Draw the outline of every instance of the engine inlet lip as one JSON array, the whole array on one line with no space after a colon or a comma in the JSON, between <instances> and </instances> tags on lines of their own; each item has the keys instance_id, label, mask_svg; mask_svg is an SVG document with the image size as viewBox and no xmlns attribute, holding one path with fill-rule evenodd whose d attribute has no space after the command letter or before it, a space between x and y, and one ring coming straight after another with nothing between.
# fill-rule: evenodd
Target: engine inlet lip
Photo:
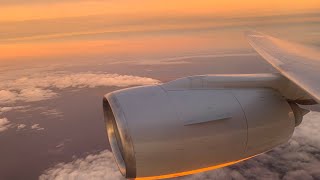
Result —
<instances>
[{"instance_id":1,"label":"engine inlet lip","mask_svg":"<svg viewBox=\"0 0 320 180\"><path fill-rule=\"evenodd\" d=\"M136 164L132 140L127 127L127 123L124 114L118 101L116 97L113 93L110 93L105 96L103 100L104 118L106 126L106 129L111 147L114 156L117 163L119 169L123 176L127 178L136 178Z\"/></svg>"}]
</instances>

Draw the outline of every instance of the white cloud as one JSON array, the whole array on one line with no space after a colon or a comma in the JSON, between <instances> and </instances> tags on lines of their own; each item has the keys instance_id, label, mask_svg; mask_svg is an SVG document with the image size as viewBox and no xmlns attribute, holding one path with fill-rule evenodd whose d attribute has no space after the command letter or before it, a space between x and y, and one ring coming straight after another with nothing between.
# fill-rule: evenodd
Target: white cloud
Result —
<instances>
[{"instance_id":1,"label":"white cloud","mask_svg":"<svg viewBox=\"0 0 320 180\"><path fill-rule=\"evenodd\" d=\"M9 107L0 107L0 115L4 113L6 113L13 110L21 110L26 108L28 106L19 106L11 107L7 106Z\"/></svg>"},{"instance_id":2,"label":"white cloud","mask_svg":"<svg viewBox=\"0 0 320 180\"><path fill-rule=\"evenodd\" d=\"M12 102L16 100L17 95L18 94L9 90L0 90L0 103L4 104Z\"/></svg>"},{"instance_id":3,"label":"white cloud","mask_svg":"<svg viewBox=\"0 0 320 180\"><path fill-rule=\"evenodd\" d=\"M73 74L42 74L34 75L16 79L17 80L8 80L1 83L0 88L4 90L0 90L0 103L4 104L13 103L17 101L30 102L39 101L48 99L56 97L58 94L52 89L57 88L57 89L74 88L92 88L102 86L108 86L125 87L139 85L145 85L156 84L160 81L151 78L128 75L111 74L99 73L75 73Z\"/></svg>"},{"instance_id":4,"label":"white cloud","mask_svg":"<svg viewBox=\"0 0 320 180\"><path fill-rule=\"evenodd\" d=\"M28 102L32 102L49 99L54 97L57 96L57 93L55 93L51 90L32 87L27 87L29 88L18 90L5 90L5 92L1 94L1 91L0 94L0 99L2 104L6 104L11 103L18 101Z\"/></svg>"},{"instance_id":5,"label":"white cloud","mask_svg":"<svg viewBox=\"0 0 320 180\"><path fill-rule=\"evenodd\" d=\"M76 73L72 74L55 74L39 75L27 77L20 78L15 80L7 81L5 86L11 89L23 89L32 87L43 88L57 88L62 89L70 87L80 88L87 87L109 86L124 87L136 85L146 85L159 83L159 81L151 78L143 77L128 75L110 74L100 73Z\"/></svg>"},{"instance_id":6,"label":"white cloud","mask_svg":"<svg viewBox=\"0 0 320 180\"><path fill-rule=\"evenodd\" d=\"M264 180L275 179L273 180L282 179L288 180L291 179L320 179L320 140L319 136L320 122L320 112L312 112L306 116L302 124L298 127L289 143L282 145L267 153L262 154L256 157L232 166L188 176L176 178L182 180L217 180L224 179L229 180L260 179ZM85 158L78 159L69 163L62 163L47 170L40 176L40 180L53 179L102 179L123 179L119 172L109 150L101 152L102 153L90 155Z\"/></svg>"},{"instance_id":7,"label":"white cloud","mask_svg":"<svg viewBox=\"0 0 320 180\"><path fill-rule=\"evenodd\" d=\"M0 132L8 130L9 128L16 127L17 131L21 130L26 128L28 126L25 124L17 124L15 125L9 121L8 120L7 118L0 118ZM37 124L33 124L30 128L34 130L38 130L40 131L45 129L39 126L41 125Z\"/></svg>"},{"instance_id":8,"label":"white cloud","mask_svg":"<svg viewBox=\"0 0 320 180\"><path fill-rule=\"evenodd\" d=\"M41 125L37 124L35 124L31 126L31 129L38 130L43 130L45 129L39 126Z\"/></svg>"},{"instance_id":9,"label":"white cloud","mask_svg":"<svg viewBox=\"0 0 320 180\"><path fill-rule=\"evenodd\" d=\"M19 94L18 99L22 101L28 102L32 102L37 101L49 99L54 97L58 94L56 92L55 94L52 90L46 89L44 89L31 87L30 88L22 89Z\"/></svg>"},{"instance_id":10,"label":"white cloud","mask_svg":"<svg viewBox=\"0 0 320 180\"><path fill-rule=\"evenodd\" d=\"M17 130L20 130L25 128L27 126L24 124L18 124L17 126Z\"/></svg>"},{"instance_id":11,"label":"white cloud","mask_svg":"<svg viewBox=\"0 0 320 180\"><path fill-rule=\"evenodd\" d=\"M2 132L8 129L11 125L7 118L0 118L0 132Z\"/></svg>"},{"instance_id":12,"label":"white cloud","mask_svg":"<svg viewBox=\"0 0 320 180\"><path fill-rule=\"evenodd\" d=\"M24 102L33 102L45 100L57 97L59 95L56 89L77 88L92 88L102 86L108 86L125 87L139 85L143 85L156 84L160 81L151 78L128 75L111 74L101 73L75 73L71 74L63 73L56 73L50 74L46 73L41 73L39 74L34 74L20 78L12 80L2 80L0 84L0 105L9 104L19 103ZM9 111L25 108L27 106L5 106L0 108L0 115ZM9 122L5 117L0 120L0 131L4 131L14 124ZM43 111L42 114L47 115L53 115L57 117L61 117L62 113L55 110ZM44 130L44 128L40 127L39 124L31 125L31 129L40 130ZM21 124L20 125L16 125L18 130L26 127Z\"/></svg>"},{"instance_id":13,"label":"white cloud","mask_svg":"<svg viewBox=\"0 0 320 180\"><path fill-rule=\"evenodd\" d=\"M42 112L39 113L43 115L59 118L62 118L63 116L63 112L60 111L56 109L50 109L46 107L41 107L37 109L41 109Z\"/></svg>"},{"instance_id":14,"label":"white cloud","mask_svg":"<svg viewBox=\"0 0 320 180\"><path fill-rule=\"evenodd\" d=\"M86 156L88 157L78 159L68 163L61 163L45 171L39 178L41 180L53 180L51 179L60 180L81 180L96 179L113 180L124 179L118 170L117 166L114 161L112 153L106 150L96 154Z\"/></svg>"}]
</instances>

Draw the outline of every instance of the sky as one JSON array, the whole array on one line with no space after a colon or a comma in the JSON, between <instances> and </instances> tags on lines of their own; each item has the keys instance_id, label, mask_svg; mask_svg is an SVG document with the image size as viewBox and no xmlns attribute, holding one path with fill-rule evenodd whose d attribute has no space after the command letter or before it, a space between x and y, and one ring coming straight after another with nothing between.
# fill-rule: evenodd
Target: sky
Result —
<instances>
[{"instance_id":1,"label":"sky","mask_svg":"<svg viewBox=\"0 0 320 180\"><path fill-rule=\"evenodd\" d=\"M257 30L284 39L320 48L320 0L297 1L293 0L276 1L228 0L223 1L201 0L197 1L185 0L139 0L135 1L123 0L93 0L68 0L64 1L46 0L1 0L0 5L0 172L0 179L89 179L123 179L113 159L104 126L102 108L102 98L104 94L127 87L162 83L182 77L203 74L244 73L262 73L275 72L249 45L243 35L245 30ZM225 168L175 179L320 179L320 143L318 134L320 127L320 112L311 112L296 130L291 140L287 143L271 151L244 162Z\"/></svg>"},{"instance_id":2,"label":"sky","mask_svg":"<svg viewBox=\"0 0 320 180\"><path fill-rule=\"evenodd\" d=\"M188 53L199 54L228 49L239 49L245 46L238 32L248 29L263 29L283 35L283 31L273 29L288 24L295 26L286 36L298 40L296 34L303 32L309 36L302 38L306 41L315 38L309 32L317 28L316 24L319 20L318 11L319 13L320 2L316 0L296 1L278 1L274 0L257 2L250 0L239 1L235 0L218 1L202 0L198 1L184 0L165 1L153 0L139 0L134 2L126 0L116 1L112 0L108 1L97 0L93 1L82 0L78 1L74 0L60 1L46 0L42 1L32 0L27 2L18 0L5 0L0 2L0 37L1 61L17 60L23 58L37 58L41 57L86 55L95 57L105 53L111 56L120 56L124 54L131 56L160 56L164 54L168 56ZM314 24L306 29L300 24ZM231 38L222 38L227 36Z\"/></svg>"}]
</instances>

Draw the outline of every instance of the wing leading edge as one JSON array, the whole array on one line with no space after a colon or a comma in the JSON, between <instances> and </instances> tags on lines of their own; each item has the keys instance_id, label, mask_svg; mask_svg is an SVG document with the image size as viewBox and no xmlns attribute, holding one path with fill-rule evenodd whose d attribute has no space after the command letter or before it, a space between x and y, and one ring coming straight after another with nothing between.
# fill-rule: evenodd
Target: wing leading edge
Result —
<instances>
[{"instance_id":1,"label":"wing leading edge","mask_svg":"<svg viewBox=\"0 0 320 180\"><path fill-rule=\"evenodd\" d=\"M267 61L275 68L284 76L305 91L319 103L320 103L320 52L314 48L305 46L298 44L289 42L272 37L258 32L250 31L251 32L246 32L246 36L251 46Z\"/></svg>"}]
</instances>

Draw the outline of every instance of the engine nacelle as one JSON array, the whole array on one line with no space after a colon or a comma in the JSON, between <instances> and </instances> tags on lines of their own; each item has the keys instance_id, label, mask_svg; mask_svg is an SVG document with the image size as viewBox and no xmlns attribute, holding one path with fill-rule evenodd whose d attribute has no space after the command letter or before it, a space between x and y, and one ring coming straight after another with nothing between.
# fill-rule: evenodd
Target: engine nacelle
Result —
<instances>
[{"instance_id":1,"label":"engine nacelle","mask_svg":"<svg viewBox=\"0 0 320 180\"><path fill-rule=\"evenodd\" d=\"M106 95L104 99L104 107L106 126L110 144L121 173L128 178L146 177L163 178L189 174L203 170L207 170L238 162L269 150L276 146L285 142L292 136L295 125L295 117L292 109L286 100L275 90L267 88L184 88L172 89L167 83L163 85L145 86L116 91Z\"/></svg>"}]
</instances>

